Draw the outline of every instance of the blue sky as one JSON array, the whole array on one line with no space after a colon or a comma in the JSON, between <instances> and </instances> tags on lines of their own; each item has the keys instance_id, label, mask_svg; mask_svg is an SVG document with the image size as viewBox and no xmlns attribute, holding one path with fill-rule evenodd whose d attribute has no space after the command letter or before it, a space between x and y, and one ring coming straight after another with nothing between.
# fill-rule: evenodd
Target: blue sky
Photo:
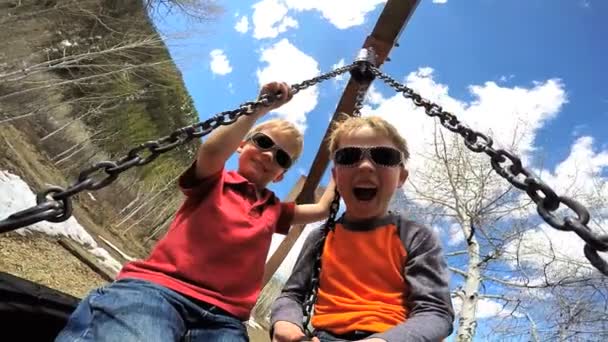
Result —
<instances>
[{"instance_id":1,"label":"blue sky","mask_svg":"<svg viewBox=\"0 0 608 342\"><path fill-rule=\"evenodd\" d=\"M516 0L510 1L486 0L448 1L422 0L399 39L400 47L393 48L390 61L381 67L384 71L452 111L473 128L491 132L499 144L508 145L516 129L525 132L517 148L526 162L543 172L545 179L558 190L566 191L573 172L581 172L576 180L580 188L591 189L591 174L608 177L608 84L604 79L608 72L608 47L605 40L608 35L608 2L597 0ZM261 81L280 80L295 83L330 70L340 63L350 63L373 27L384 4L382 0L332 1L263 0L259 1L219 1L226 11L214 21L196 25L179 17L170 17L156 24L167 36L167 42L202 119L256 97ZM281 183L270 186L280 197L285 196L300 175L307 172L345 85L345 80L326 82L311 92L300 94L290 104L274 114L292 120L305 130L305 150L303 156ZM382 115L398 127L415 153L423 152L433 121L376 81L363 114ZM463 241L458 235L446 234L446 245L453 246ZM410 165L413 173L423 168L422 162L413 155ZM581 244L564 247L580 254ZM228 167L234 167L236 158L231 158ZM579 171L583 166L591 171Z\"/></svg>"},{"instance_id":2,"label":"blue sky","mask_svg":"<svg viewBox=\"0 0 608 342\"><path fill-rule=\"evenodd\" d=\"M531 87L533 83L555 78L561 80L567 99L556 118L545 124L536 136L536 143L547 163L554 164L565 158L576 136L587 135L594 137L598 148L605 147L608 142L605 126L608 122L608 84L601 79L607 70L608 51L604 40L608 33L608 25L602 22L608 12L608 4L603 1L560 1L557 7L553 1L501 1L487 0L434 2L430 0L422 0L399 40L400 47L392 49L391 60L382 69L399 80L421 67L432 67L435 82L449 86L449 95L463 101L473 100L468 87L490 81L505 87ZM256 30L262 31L252 17L259 2L222 1L225 13L215 21L200 26L174 17L158 24L159 28L171 36L185 29L192 33L187 39L168 38L171 50L202 119L255 97L259 88L257 72L270 66L261 59L262 53L285 39L294 47L317 62L317 71L326 72L342 59L350 62L371 30L382 8L382 3L362 16L361 24L339 29L318 10L299 11L288 8L287 16L296 20L298 28L291 27L274 37L254 38ZM343 83L338 85L328 82L321 86L318 104L306 116L305 154L294 170L307 170L316 151L316 145L326 128L328 116L332 113L343 89ZM228 61L231 71L224 75L214 73L211 67L211 52L219 49ZM299 174L291 171L283 184L272 187L280 195L285 195ZM248 20L248 30L244 33L237 32L235 26L244 16ZM296 79L290 75L283 76L292 83L315 75L310 74ZM380 1L353 1L356 7ZM263 1L287 8L283 1ZM273 17L263 7L261 17ZM340 21L340 14L331 13L332 20ZM390 90L381 88L383 96L391 95ZM270 79L281 79L280 74L268 72L276 77ZM291 65L295 75L299 65Z\"/></svg>"}]
</instances>

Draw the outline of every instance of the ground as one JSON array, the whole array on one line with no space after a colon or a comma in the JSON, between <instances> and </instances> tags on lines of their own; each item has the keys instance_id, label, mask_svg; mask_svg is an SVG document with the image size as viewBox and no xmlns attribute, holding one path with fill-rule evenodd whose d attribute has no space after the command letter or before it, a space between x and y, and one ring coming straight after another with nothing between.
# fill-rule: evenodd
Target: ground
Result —
<instances>
[{"instance_id":1,"label":"ground","mask_svg":"<svg viewBox=\"0 0 608 342\"><path fill-rule=\"evenodd\" d=\"M93 288L105 283L103 279L57 243L55 239L41 234L31 234L24 236L14 233L0 234L0 270L50 287L78 297L82 297ZM10 125L0 125L0 143L8 148L0 149L0 169L7 170L19 176L31 186L34 187L40 184L49 183L61 184L66 182L66 180L61 181L56 170L52 170L48 163L43 162L45 158L28 145L26 138Z\"/></svg>"},{"instance_id":2,"label":"ground","mask_svg":"<svg viewBox=\"0 0 608 342\"><path fill-rule=\"evenodd\" d=\"M31 234L24 236L12 233L0 236L0 270L61 291L77 297L83 297L93 288L103 285L107 282L72 255L52 238L39 234Z\"/></svg>"}]
</instances>

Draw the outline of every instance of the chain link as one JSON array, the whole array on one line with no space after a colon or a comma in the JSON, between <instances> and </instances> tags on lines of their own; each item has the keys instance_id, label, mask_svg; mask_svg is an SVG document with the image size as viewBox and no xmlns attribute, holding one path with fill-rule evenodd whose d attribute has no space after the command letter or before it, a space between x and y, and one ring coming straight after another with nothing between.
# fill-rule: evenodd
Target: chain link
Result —
<instances>
[{"instance_id":1,"label":"chain link","mask_svg":"<svg viewBox=\"0 0 608 342\"><path fill-rule=\"evenodd\" d=\"M329 232L334 230L335 226L335 222L339 208L340 196L336 188L334 199L331 204L329 216L325 224L323 225L321 238L318 240L314 250L315 256L315 260L313 266L313 272L310 286L310 290L305 297L302 309L303 311L303 327L306 334L309 338L313 337L312 331L310 331L309 326L313 311L313 308L316 302L318 294L318 290L320 279L322 254L326 239Z\"/></svg>"},{"instance_id":2,"label":"chain link","mask_svg":"<svg viewBox=\"0 0 608 342\"><path fill-rule=\"evenodd\" d=\"M608 251L608 234L601 235L592 231L588 226L590 216L587 208L577 201L569 197L558 196L552 188L537 177L528 169L523 166L520 158L505 150L501 149L497 150L493 149L493 140L489 137L472 129L460 122L456 116L443 110L442 107L423 98L412 89L398 82L375 67L370 67L374 75L406 98L411 100L416 106L424 108L427 115L431 117L438 117L441 125L449 130L462 136L465 144L470 150L476 153L484 153L490 157L492 168L516 188L526 192L530 198L537 206L538 213L549 225L558 230L575 232L585 242L584 253L591 264L603 274L608 276L608 262L599 255L598 251ZM562 204L574 213L576 217L569 216L559 217L554 213Z\"/></svg>"},{"instance_id":3,"label":"chain link","mask_svg":"<svg viewBox=\"0 0 608 342\"><path fill-rule=\"evenodd\" d=\"M54 186L40 192L36 198L37 205L15 213L0 222L0 234L45 220L51 222L61 222L66 220L72 215L71 197L85 190L98 190L107 186L114 182L120 174L134 167L146 165L161 155L187 143L196 138L204 137L220 126L229 125L237 121L240 116L253 114L258 108L268 106L278 99L264 94L259 99L241 104L239 108L222 112L206 120L176 130L167 136L151 141L146 142L129 150L124 157L116 161L101 161L81 171L74 183L65 189ZM354 63L291 86L291 90L293 94L312 86L340 75L349 71L355 67Z\"/></svg>"},{"instance_id":4,"label":"chain link","mask_svg":"<svg viewBox=\"0 0 608 342\"><path fill-rule=\"evenodd\" d=\"M302 82L298 84L292 85L293 95L297 94L299 91L322 82L331 79L335 78L351 70L358 65L352 62L351 64L338 68L323 75L318 76Z\"/></svg>"},{"instance_id":5,"label":"chain link","mask_svg":"<svg viewBox=\"0 0 608 342\"><path fill-rule=\"evenodd\" d=\"M369 84L360 84L356 95L353 113L352 113L354 117L359 117L361 116L361 112Z\"/></svg>"}]
</instances>

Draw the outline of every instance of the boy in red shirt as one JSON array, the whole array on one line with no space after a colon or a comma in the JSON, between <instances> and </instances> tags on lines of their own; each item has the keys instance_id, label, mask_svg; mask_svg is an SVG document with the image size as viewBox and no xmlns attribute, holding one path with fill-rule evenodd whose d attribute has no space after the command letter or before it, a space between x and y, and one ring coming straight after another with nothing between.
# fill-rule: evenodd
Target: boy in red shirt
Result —
<instances>
[{"instance_id":1,"label":"boy in red shirt","mask_svg":"<svg viewBox=\"0 0 608 342\"><path fill-rule=\"evenodd\" d=\"M327 217L334 192L333 182L317 204L301 205L281 202L266 186L271 182L278 182L302 151L302 134L290 123L283 120L270 120L252 128L257 119L291 100L290 88L286 83L275 83L264 85L260 94L280 94L280 99L250 115L241 117L235 123L215 129L203 143L192 166L180 176L179 185L186 198L177 213L165 237L159 241L147 259L126 264L113 283L93 291L80 303L56 341L193 341L248 341L247 332L242 322L247 320L261 289L265 262L273 232L286 234L291 224L301 224L319 221ZM240 154L237 172L224 170L224 163L235 151Z\"/></svg>"},{"instance_id":2,"label":"boy in red shirt","mask_svg":"<svg viewBox=\"0 0 608 342\"><path fill-rule=\"evenodd\" d=\"M330 231L319 229L312 231L305 242L291 275L278 299L273 303L271 317L273 342L289 342L302 341L305 336L303 322L303 307L312 290L311 282L318 252L322 248L318 294L311 323L315 330L313 342L348 341L385 342L439 341L452 333L454 316L449 287L449 275L439 239L431 229L388 211L389 203L394 194L404 183L408 175L405 165L409 155L406 143L393 126L380 117L354 117L337 124L330 137L329 148L334 164L332 174L346 207L344 214Z\"/></svg>"}]
</instances>

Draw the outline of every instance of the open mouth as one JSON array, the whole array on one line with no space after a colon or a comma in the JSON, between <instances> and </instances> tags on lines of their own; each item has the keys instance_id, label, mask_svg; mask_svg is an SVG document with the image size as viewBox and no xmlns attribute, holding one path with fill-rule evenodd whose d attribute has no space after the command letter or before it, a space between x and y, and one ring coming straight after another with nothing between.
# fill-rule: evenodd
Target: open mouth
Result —
<instances>
[{"instance_id":1,"label":"open mouth","mask_svg":"<svg viewBox=\"0 0 608 342\"><path fill-rule=\"evenodd\" d=\"M356 187L353 189L353 193L356 199L360 201L370 201L375 197L377 193L377 189L375 188L360 187Z\"/></svg>"}]
</instances>

